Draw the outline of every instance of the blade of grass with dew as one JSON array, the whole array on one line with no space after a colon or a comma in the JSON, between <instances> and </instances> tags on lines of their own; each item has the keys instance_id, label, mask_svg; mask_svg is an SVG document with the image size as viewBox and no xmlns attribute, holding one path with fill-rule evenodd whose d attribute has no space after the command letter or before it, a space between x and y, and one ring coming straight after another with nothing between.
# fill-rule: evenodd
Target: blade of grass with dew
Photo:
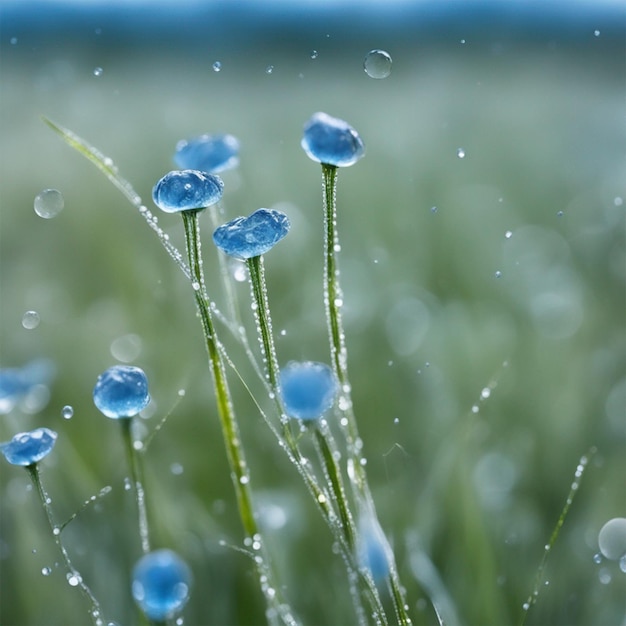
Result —
<instances>
[{"instance_id":1,"label":"blade of grass with dew","mask_svg":"<svg viewBox=\"0 0 626 626\"><path fill-rule=\"evenodd\" d=\"M547 561L548 556L554 545L558 537L575 497L578 492L582 477L589 462L595 454L597 450L594 445L579 460L571 486L564 506L548 542L545 546L543 556L535 577L535 581L533 589L527 600L522 606L523 612L520 622L520 626L524 625L527 616L530 609L537 601Z\"/></svg>"},{"instance_id":2,"label":"blade of grass with dew","mask_svg":"<svg viewBox=\"0 0 626 626\"><path fill-rule=\"evenodd\" d=\"M168 253L189 280L191 276L190 271L180 251L174 246L161 228L152 214L142 202L141 198L135 191L129 182L119 175L118 170L113 161L83 139L71 131L53 122L45 116L41 116L42 121L61 137L68 145L96 166L123 194L133 206L137 208L150 227L157 235L161 243Z\"/></svg>"}]
</instances>

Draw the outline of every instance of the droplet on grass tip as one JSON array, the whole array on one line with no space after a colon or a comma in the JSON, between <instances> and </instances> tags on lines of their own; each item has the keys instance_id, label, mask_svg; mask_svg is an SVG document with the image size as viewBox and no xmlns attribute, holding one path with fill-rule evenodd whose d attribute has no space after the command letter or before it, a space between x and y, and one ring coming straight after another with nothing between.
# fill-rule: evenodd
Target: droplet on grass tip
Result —
<instances>
[{"instance_id":1,"label":"droplet on grass tip","mask_svg":"<svg viewBox=\"0 0 626 626\"><path fill-rule=\"evenodd\" d=\"M218 176L193 169L187 169L179 171L171 171L159 180L153 189L152 195L155 203L163 212L172 213L188 210L200 210L217 203L221 199L223 192L223 182Z\"/></svg>"},{"instance_id":2,"label":"droplet on grass tip","mask_svg":"<svg viewBox=\"0 0 626 626\"><path fill-rule=\"evenodd\" d=\"M289 218L279 210L261 208L247 217L238 217L219 227L213 232L213 241L218 248L228 255L240 260L244 260L262 255L269 251L273 246L286 236L290 228Z\"/></svg>"},{"instance_id":3,"label":"droplet on grass tip","mask_svg":"<svg viewBox=\"0 0 626 626\"><path fill-rule=\"evenodd\" d=\"M61 414L64 419L68 420L72 418L74 414L74 410L72 406L70 405L66 405L61 409Z\"/></svg>"},{"instance_id":4,"label":"droplet on grass tip","mask_svg":"<svg viewBox=\"0 0 626 626\"><path fill-rule=\"evenodd\" d=\"M9 442L0 444L0 450L3 454L8 462L14 465L24 466L28 466L38 462L50 453L53 448L57 438L57 433L47 428L38 428L31 431L16 434Z\"/></svg>"},{"instance_id":5,"label":"droplet on grass tip","mask_svg":"<svg viewBox=\"0 0 626 626\"><path fill-rule=\"evenodd\" d=\"M365 150L364 145L358 133L346 122L319 111L312 116L305 126L301 145L308 157L317 162L338 167L346 167L352 165L364 156Z\"/></svg>"},{"instance_id":6,"label":"droplet on grass tip","mask_svg":"<svg viewBox=\"0 0 626 626\"><path fill-rule=\"evenodd\" d=\"M388 52L379 49L375 49L368 52L363 63L364 70L370 78L379 79L387 78L391 74L392 64L392 59Z\"/></svg>"},{"instance_id":7,"label":"droplet on grass tip","mask_svg":"<svg viewBox=\"0 0 626 626\"><path fill-rule=\"evenodd\" d=\"M179 141L175 149L174 162L182 169L198 170L207 173L214 174L238 167L240 146L238 138L230 134L204 134L193 138Z\"/></svg>"},{"instance_id":8,"label":"droplet on grass tip","mask_svg":"<svg viewBox=\"0 0 626 626\"><path fill-rule=\"evenodd\" d=\"M24 313L22 317L22 327L28 330L32 330L38 327L40 323L40 316L38 312L33 310L29 310Z\"/></svg>"},{"instance_id":9,"label":"droplet on grass tip","mask_svg":"<svg viewBox=\"0 0 626 626\"><path fill-rule=\"evenodd\" d=\"M99 376L93 391L93 397L96 407L107 417L114 419L133 417L149 404L150 398L148 391L148 382L145 373L138 367L126 365L117 365L108 369Z\"/></svg>"},{"instance_id":10,"label":"droplet on grass tip","mask_svg":"<svg viewBox=\"0 0 626 626\"><path fill-rule=\"evenodd\" d=\"M64 209L64 198L61 192L55 189L45 189L37 195L34 200L34 210L37 215L45 219L50 219L55 217Z\"/></svg>"},{"instance_id":11,"label":"droplet on grass tip","mask_svg":"<svg viewBox=\"0 0 626 626\"><path fill-rule=\"evenodd\" d=\"M290 417L303 420L314 420L320 418L334 403L338 388L337 381L331 368L323 363L307 361L301 362L291 361L280 371L280 391L286 412Z\"/></svg>"},{"instance_id":12,"label":"droplet on grass tip","mask_svg":"<svg viewBox=\"0 0 626 626\"><path fill-rule=\"evenodd\" d=\"M132 593L137 604L149 619L159 621L165 621L173 618L182 610L189 598L192 575L189 567L176 553L168 549L161 549L146 554L137 562L133 570Z\"/></svg>"},{"instance_id":13,"label":"droplet on grass tip","mask_svg":"<svg viewBox=\"0 0 626 626\"><path fill-rule=\"evenodd\" d=\"M598 539L598 544L601 552L607 559L614 560L619 560L626 556L626 518L613 518L604 524L599 532Z\"/></svg>"}]
</instances>

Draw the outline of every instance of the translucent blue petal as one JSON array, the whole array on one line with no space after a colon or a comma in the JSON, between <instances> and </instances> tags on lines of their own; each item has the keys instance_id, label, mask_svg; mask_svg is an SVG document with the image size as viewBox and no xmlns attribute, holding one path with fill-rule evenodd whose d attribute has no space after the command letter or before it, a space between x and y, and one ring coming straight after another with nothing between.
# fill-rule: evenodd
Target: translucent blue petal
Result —
<instances>
[{"instance_id":1,"label":"translucent blue petal","mask_svg":"<svg viewBox=\"0 0 626 626\"><path fill-rule=\"evenodd\" d=\"M133 571L132 593L136 602L149 619L161 622L172 618L180 612L189 599L191 582L191 572L186 563L173 551L166 549L161 549L146 554L136 564Z\"/></svg>"},{"instance_id":2,"label":"translucent blue petal","mask_svg":"<svg viewBox=\"0 0 626 626\"><path fill-rule=\"evenodd\" d=\"M188 140L182 140L177 144L174 159L177 166L182 169L192 169L214 174L237 167L239 160L239 140L231 134L219 134L213 135L205 134Z\"/></svg>"},{"instance_id":3,"label":"translucent blue petal","mask_svg":"<svg viewBox=\"0 0 626 626\"><path fill-rule=\"evenodd\" d=\"M8 462L14 465L24 466L28 466L38 462L50 453L54 445L57 438L57 433L47 428L39 428L32 431L20 433L14 436L11 441L2 445L0 449Z\"/></svg>"},{"instance_id":4,"label":"translucent blue petal","mask_svg":"<svg viewBox=\"0 0 626 626\"><path fill-rule=\"evenodd\" d=\"M369 570L374 580L378 582L386 578L389 572L391 553L391 549L387 540L379 524L374 515L367 513L359 519L359 534L358 557L360 566Z\"/></svg>"},{"instance_id":5,"label":"translucent blue petal","mask_svg":"<svg viewBox=\"0 0 626 626\"><path fill-rule=\"evenodd\" d=\"M337 391L338 385L332 369L326 364L308 361L302 362L291 361L280 371L280 387L281 395L286 412L291 417L304 420L313 420L319 418L333 405Z\"/></svg>"},{"instance_id":6,"label":"translucent blue petal","mask_svg":"<svg viewBox=\"0 0 626 626\"><path fill-rule=\"evenodd\" d=\"M267 252L288 233L290 226L289 220L285 214L277 210L260 208L248 217L238 217L217 228L213 234L213 240L217 247L230 256L243 260L261 255Z\"/></svg>"},{"instance_id":7,"label":"translucent blue petal","mask_svg":"<svg viewBox=\"0 0 626 626\"><path fill-rule=\"evenodd\" d=\"M200 171L188 169L171 171L158 181L153 190L153 200L158 207L165 212L171 213L189 210L199 210L215 204L221 199L223 192L223 182L218 176Z\"/></svg>"},{"instance_id":8,"label":"translucent blue petal","mask_svg":"<svg viewBox=\"0 0 626 626\"><path fill-rule=\"evenodd\" d=\"M139 367L124 365L117 365L108 369L99 376L93 391L93 399L96 406L106 417L115 419L132 417L146 407L150 400L147 377Z\"/></svg>"},{"instance_id":9,"label":"translucent blue petal","mask_svg":"<svg viewBox=\"0 0 626 626\"><path fill-rule=\"evenodd\" d=\"M352 165L364 156L365 150L363 142L357 132L347 122L330 116L325 113L319 112L314 114L304 127L304 133L301 144L307 155L314 161L334 166L343 167Z\"/></svg>"}]
</instances>

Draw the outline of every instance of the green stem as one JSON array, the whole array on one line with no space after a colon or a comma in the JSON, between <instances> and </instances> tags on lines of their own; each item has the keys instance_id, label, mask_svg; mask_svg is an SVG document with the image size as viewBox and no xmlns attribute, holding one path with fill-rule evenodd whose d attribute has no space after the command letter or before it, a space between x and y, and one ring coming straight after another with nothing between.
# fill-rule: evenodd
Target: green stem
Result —
<instances>
[{"instance_id":1,"label":"green stem","mask_svg":"<svg viewBox=\"0 0 626 626\"><path fill-rule=\"evenodd\" d=\"M28 473L42 504L54 541L60 552L71 579L70 585L78 586L81 591L90 604L90 615L95 626L102 626L103 622L102 612L99 603L90 588L83 580L82 576L72 563L61 537L61 528L57 526L54 522L51 506L51 501L44 489L41 480L38 464L36 463L25 467Z\"/></svg>"},{"instance_id":2,"label":"green stem","mask_svg":"<svg viewBox=\"0 0 626 626\"><path fill-rule=\"evenodd\" d=\"M183 211L182 215L193 290L202 325L216 397L217 407L238 505L239 514L246 537L246 544L263 556L255 561L260 582L268 607L266 614L269 621L296 626L296 622L288 606L283 602L279 587L275 584L273 571L268 559L253 509L249 472L227 381L225 368L211 313L211 305L206 291L201 252L198 211Z\"/></svg>"},{"instance_id":3,"label":"green stem","mask_svg":"<svg viewBox=\"0 0 626 626\"><path fill-rule=\"evenodd\" d=\"M131 474L131 478L137 504L139 533L142 551L145 554L150 552L149 528L147 510L144 487L143 472L139 451L135 449L132 433L132 417L120 419L121 430L130 470Z\"/></svg>"},{"instance_id":4,"label":"green stem","mask_svg":"<svg viewBox=\"0 0 626 626\"><path fill-rule=\"evenodd\" d=\"M343 302L338 263L338 253L340 249L337 227L336 191L337 187L337 166L322 163L324 226L324 300L330 343L332 365L340 386L339 408L343 418L340 422L345 436L349 458L349 475L357 497L371 503L374 511L373 499L369 489L365 467L365 460L362 454L362 445L353 408L347 362L347 351L341 313ZM409 626L411 621L406 609L406 603L394 559L392 559L387 580L393 601L397 619L404 626Z\"/></svg>"}]
</instances>

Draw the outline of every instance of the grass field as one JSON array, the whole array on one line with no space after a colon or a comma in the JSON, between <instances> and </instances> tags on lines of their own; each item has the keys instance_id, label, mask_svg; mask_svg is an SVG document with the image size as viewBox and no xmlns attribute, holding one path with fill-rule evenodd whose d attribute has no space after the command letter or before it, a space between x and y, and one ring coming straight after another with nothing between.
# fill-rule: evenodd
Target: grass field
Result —
<instances>
[{"instance_id":1,"label":"grass field","mask_svg":"<svg viewBox=\"0 0 626 626\"><path fill-rule=\"evenodd\" d=\"M339 225L346 328L354 401L381 523L392 543L415 624L436 624L427 599L433 588L445 602L447 625L518 624L546 545L568 495L580 457L596 448L549 560L537 602L528 612L527 625L623 625L625 576L616 562L594 563L599 529L609 518L626 516L626 291L623 35L590 21L571 34L553 23L536 33L476 24L411 40L371 27L345 41L330 27L280 39L281 26L254 37L243 30L228 46L199 41L131 37L91 22L60 35L21 32L14 42L10 21L1 30L0 365L5 369L48 358L55 372L38 396L22 402L0 420L0 441L41 425L59 431L56 449L42 464L42 475L60 522L107 484L113 491L70 523L63 536L78 568L99 598L108 622L122 625L139 621L129 590L130 569L140 554L132 496L124 489L124 452L116 424L98 414L90 397L96 377L121 355L148 373L153 401L142 427L144 435L171 413L146 454L146 478L155 545L176 549L190 564L196 581L185 616L187 624L262 624L264 607L248 558L219 542L240 546L242 536L213 400L201 333L188 283L137 212L97 170L42 124L40 114L72 129L112 159L148 205L153 184L171 168L176 141L205 132L230 132L241 140L241 166L225 175L224 220L264 207L281 208L292 220L292 232L265 260L280 363L299 358L329 362L322 296L321 173L299 147L303 125L313 112L324 111L351 122L366 142L366 158L339 174ZM281 454L241 383L231 380L259 511L288 600L304 624L354 624L343 565L297 474ZM68 584L26 473L3 462L0 472L0 623L14 626L87 623L84 601ZM362 70L364 54L383 46L394 58L391 77L371 80ZM62 192L66 206L55 219L40 219L33 210L34 197L48 187ZM203 223L209 288L219 307L223 306L208 218ZM162 215L159 222L176 245L183 246L180 218ZM238 284L243 320L253 333L248 285ZM233 359L260 394L238 345L225 341ZM24 329L21 318L30 309L40 314L37 328ZM61 417L65 404L75 409L71 420Z\"/></svg>"}]
</instances>

